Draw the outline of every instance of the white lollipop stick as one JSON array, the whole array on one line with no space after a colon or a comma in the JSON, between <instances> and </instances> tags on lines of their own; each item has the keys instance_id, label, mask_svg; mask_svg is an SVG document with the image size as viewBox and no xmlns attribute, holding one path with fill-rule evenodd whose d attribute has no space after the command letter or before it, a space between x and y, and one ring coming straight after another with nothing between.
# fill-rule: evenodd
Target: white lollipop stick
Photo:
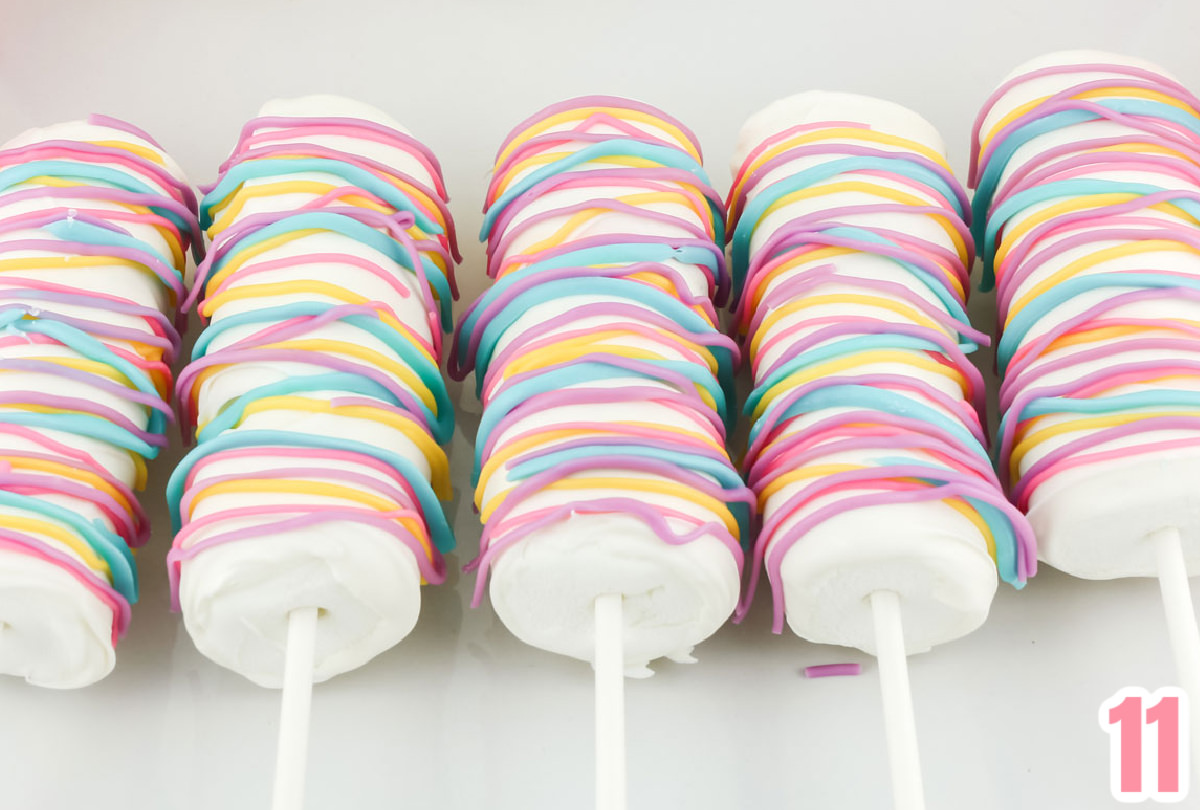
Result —
<instances>
[{"instance_id":1,"label":"white lollipop stick","mask_svg":"<svg viewBox=\"0 0 1200 810\"><path fill-rule=\"evenodd\" d=\"M304 802L306 767L311 704L313 667L318 609L314 607L294 609L289 615L289 619L274 789L272 806L273 810L302 810Z\"/></svg>"},{"instance_id":2,"label":"white lollipop stick","mask_svg":"<svg viewBox=\"0 0 1200 810\"><path fill-rule=\"evenodd\" d=\"M627 803L626 775L624 691L624 666L622 594L604 594L595 600L595 659L594 664L595 682L596 810L625 810Z\"/></svg>"},{"instance_id":3,"label":"white lollipop stick","mask_svg":"<svg viewBox=\"0 0 1200 810\"><path fill-rule=\"evenodd\" d=\"M1166 527L1150 534L1148 538L1155 547L1159 580L1165 610L1168 631L1175 658L1180 685L1188 695L1190 735L1194 777L1200 777L1200 713L1197 709L1197 702L1200 698L1200 628L1197 623L1179 530L1174 527Z\"/></svg>"},{"instance_id":4,"label":"white lollipop stick","mask_svg":"<svg viewBox=\"0 0 1200 810\"><path fill-rule=\"evenodd\" d=\"M886 736L892 780L894 807L898 810L922 810L925 806L913 707L909 683L899 597L892 591L874 591L869 598L873 613Z\"/></svg>"}]
</instances>

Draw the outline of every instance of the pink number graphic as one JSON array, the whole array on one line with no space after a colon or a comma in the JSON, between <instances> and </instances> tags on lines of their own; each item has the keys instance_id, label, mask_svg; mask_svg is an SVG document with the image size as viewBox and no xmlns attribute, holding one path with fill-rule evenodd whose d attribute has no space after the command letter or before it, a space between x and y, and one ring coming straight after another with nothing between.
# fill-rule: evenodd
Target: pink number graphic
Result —
<instances>
[{"instance_id":1,"label":"pink number graphic","mask_svg":"<svg viewBox=\"0 0 1200 810\"><path fill-rule=\"evenodd\" d=\"M1167 803L1179 802L1187 796L1190 780L1187 766L1191 742L1188 738L1189 725L1185 722L1189 709L1185 693L1176 687L1165 687L1151 694L1142 688L1128 687L1120 690L1101 705L1098 719L1101 727L1110 737L1110 786L1113 797L1122 803L1139 802L1147 799Z\"/></svg>"},{"instance_id":2,"label":"pink number graphic","mask_svg":"<svg viewBox=\"0 0 1200 810\"><path fill-rule=\"evenodd\" d=\"M1178 697L1163 697L1159 702L1146 710L1146 724L1158 724L1158 764L1157 787L1159 793L1179 793L1179 772L1180 768L1179 755L1180 719Z\"/></svg>"},{"instance_id":3,"label":"pink number graphic","mask_svg":"<svg viewBox=\"0 0 1200 810\"><path fill-rule=\"evenodd\" d=\"M1142 793L1142 699L1140 695L1133 694L1126 697L1108 711L1108 723L1118 727L1119 741L1119 789L1121 793Z\"/></svg>"}]
</instances>

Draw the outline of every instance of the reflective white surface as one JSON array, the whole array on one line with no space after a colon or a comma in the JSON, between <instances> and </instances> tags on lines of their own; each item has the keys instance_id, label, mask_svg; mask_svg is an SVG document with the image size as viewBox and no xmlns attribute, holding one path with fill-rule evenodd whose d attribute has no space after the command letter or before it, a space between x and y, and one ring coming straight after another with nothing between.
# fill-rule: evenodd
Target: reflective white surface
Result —
<instances>
[{"instance_id":1,"label":"reflective white surface","mask_svg":"<svg viewBox=\"0 0 1200 810\"><path fill-rule=\"evenodd\" d=\"M126 118L153 133L198 182L210 181L241 126L267 98L323 91L354 95L395 115L433 148L443 163L467 261L460 270L465 304L480 290L479 207L491 158L508 128L543 104L587 92L626 94L660 105L698 132L717 189L728 187L727 159L743 118L775 97L817 87L875 94L912 106L941 129L960 175L966 167L969 127L986 94L1016 63L1041 52L1074 46L1115 50L1155 59L1200 91L1200 5L1191 0L970 3L627 2L424 3L257 0L195 4L3 0L0 4L0 140L27 127L99 112ZM412 637L370 665L315 688L309 775L309 808L587 808L592 796L592 674L585 665L525 647L508 634L487 608L467 608L473 576L426 590L422 619ZM1121 686L1159 687L1174 680L1156 582L1078 582L1045 568L1023 593L1002 587L988 624L974 635L910 661L929 808L1117 808L1108 794L1108 742L1097 723L1098 705ZM0 682L0 808L197 809L268 808L279 698L202 659L168 608L164 559L169 540L162 490L178 447L155 462L146 502L157 532L140 559L144 594L112 677L85 691L56 693ZM866 655L771 635L765 592L745 625L727 627L698 649L698 665L661 664L654 679L627 683L630 807L635 808L885 808L890 800L875 667ZM450 565L456 571L477 549L479 526L462 491L451 509L460 545ZM865 665L861 677L805 680L803 666L850 661ZM473 417L466 412L452 451L458 482L465 481ZM986 327L991 301L977 295L970 311Z\"/></svg>"}]
</instances>

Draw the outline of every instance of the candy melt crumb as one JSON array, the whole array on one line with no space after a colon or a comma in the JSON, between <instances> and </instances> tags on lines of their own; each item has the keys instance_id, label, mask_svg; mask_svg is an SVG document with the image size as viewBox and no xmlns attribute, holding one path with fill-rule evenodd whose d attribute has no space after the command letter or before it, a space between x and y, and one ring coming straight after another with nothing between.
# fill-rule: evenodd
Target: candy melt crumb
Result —
<instances>
[{"instance_id":1,"label":"candy melt crumb","mask_svg":"<svg viewBox=\"0 0 1200 810\"><path fill-rule=\"evenodd\" d=\"M840 664L831 664L805 667L804 671L804 675L809 678L829 677L836 676L859 675L861 672L861 666L857 663L844 663Z\"/></svg>"}]
</instances>

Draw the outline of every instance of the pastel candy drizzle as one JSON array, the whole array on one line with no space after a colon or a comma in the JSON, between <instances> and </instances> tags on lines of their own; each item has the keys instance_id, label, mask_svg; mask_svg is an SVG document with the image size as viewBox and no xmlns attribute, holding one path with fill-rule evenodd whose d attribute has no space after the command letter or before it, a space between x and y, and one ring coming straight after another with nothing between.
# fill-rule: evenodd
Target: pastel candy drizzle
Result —
<instances>
[{"instance_id":1,"label":"pastel candy drizzle","mask_svg":"<svg viewBox=\"0 0 1200 810\"><path fill-rule=\"evenodd\" d=\"M1037 570L1033 538L1025 518L1006 501L985 449L983 380L966 355L989 341L966 320L965 299L973 249L966 195L938 152L859 122L831 121L799 124L769 136L747 154L728 198L736 329L753 370L755 386L744 407L753 420L742 468L766 518L754 547L750 581L736 618L744 617L764 568L773 586L775 632L782 632L786 610L780 567L789 550L822 523L853 510L898 503L936 503L959 513L976 528L1003 579L1018 587ZM907 232L909 222L941 235L936 241ZM768 219L774 224L767 238L755 238ZM790 164L805 160L805 169L788 171ZM789 214L798 203L806 213Z\"/></svg>"},{"instance_id":2,"label":"pastel candy drizzle","mask_svg":"<svg viewBox=\"0 0 1200 810\"><path fill-rule=\"evenodd\" d=\"M1200 415L1197 315L1200 303L1200 101L1184 87L1149 68L1089 62L1036 69L1009 80L992 94L977 117L972 143L972 181L976 186L977 233L985 240L986 281L996 283L1000 326L997 362L1002 373L999 467L1016 506L1028 510L1043 484L1066 471L1197 446ZM984 124L1009 92L1033 80L1053 80L1060 89L1008 111L985 131Z\"/></svg>"},{"instance_id":3,"label":"pastel candy drizzle","mask_svg":"<svg viewBox=\"0 0 1200 810\"><path fill-rule=\"evenodd\" d=\"M65 571L113 611L112 644L125 632L138 591L133 549L147 542L150 524L134 492L145 484L145 462L166 445L165 430L170 420L171 365L180 345L176 305L183 297L189 250L198 261L203 255L194 192L155 142L137 128L106 116L93 116L85 123L111 132L95 142L56 136L0 151L0 446L0 549L44 559ZM141 290L131 288L129 278L141 278Z\"/></svg>"},{"instance_id":4,"label":"pastel candy drizzle","mask_svg":"<svg viewBox=\"0 0 1200 810\"><path fill-rule=\"evenodd\" d=\"M753 527L753 497L735 471L723 446L732 420L733 373L742 356L736 344L717 330L717 307L727 299L731 285L722 249L724 230L721 200L709 185L694 136L678 122L646 104L608 97L585 97L550 106L518 125L501 146L486 199L482 238L487 241L488 273L497 282L466 310L455 331L449 373L460 380L473 370L484 411L477 439L473 479L484 528L480 554L467 568L477 571L475 603L481 598L490 566L503 551L534 532L559 525L571 515L618 514L635 517L666 544L681 544L709 535L725 546L739 567Z\"/></svg>"},{"instance_id":5,"label":"pastel candy drizzle","mask_svg":"<svg viewBox=\"0 0 1200 810\"><path fill-rule=\"evenodd\" d=\"M456 295L452 265L459 257L440 168L432 153L408 134L376 122L357 118L270 116L250 121L199 205L200 219L214 243L186 300L208 321L177 384L186 435L194 430L198 443L171 476L167 492L176 534L168 560L174 606L178 609L182 566L210 548L295 531L350 524L385 533L413 552L424 582L441 583L446 576L442 554L453 548L453 536L438 501L451 496L444 444L454 431L454 411L438 367L443 329L449 329L451 299ZM294 421L314 416L332 419L341 427L299 428ZM255 505L226 505L209 499L255 493ZM397 304L417 302L418 320ZM233 377L252 368L256 377ZM389 300L374 295L381 284Z\"/></svg>"}]
</instances>

